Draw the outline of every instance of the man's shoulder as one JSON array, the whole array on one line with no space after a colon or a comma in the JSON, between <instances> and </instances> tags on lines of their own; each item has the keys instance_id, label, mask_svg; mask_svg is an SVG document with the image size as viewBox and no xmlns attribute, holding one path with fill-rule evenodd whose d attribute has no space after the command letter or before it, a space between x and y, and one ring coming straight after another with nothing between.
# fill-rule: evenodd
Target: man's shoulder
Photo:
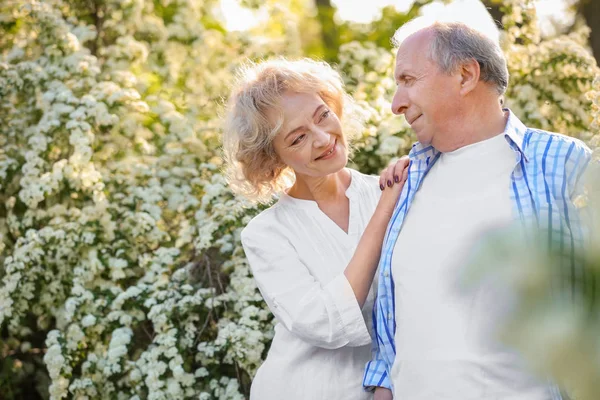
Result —
<instances>
[{"instance_id":1,"label":"man's shoulder","mask_svg":"<svg viewBox=\"0 0 600 400\"><path fill-rule=\"evenodd\" d=\"M580 139L559 133L547 131L539 129L527 127L523 143L523 150L527 156L539 157L551 154L553 157L562 156L567 157L571 154L586 154L591 152L588 146Z\"/></svg>"},{"instance_id":2,"label":"man's shoulder","mask_svg":"<svg viewBox=\"0 0 600 400\"><path fill-rule=\"evenodd\" d=\"M562 134L536 129L528 129L523 140L523 151L532 168L527 168L527 170L536 172L542 170L544 177L552 177L548 182L554 182L554 193L562 193L562 179L554 179L562 177L566 178L567 186L570 194L573 189L577 181L586 169L591 159L592 151L582 140Z\"/></svg>"},{"instance_id":3,"label":"man's shoulder","mask_svg":"<svg viewBox=\"0 0 600 400\"><path fill-rule=\"evenodd\" d=\"M542 161L551 159L555 166L563 165L567 169L578 169L586 165L591 157L592 151L582 140L559 133L546 131L539 129L527 128L523 141L523 152L528 160L535 160Z\"/></svg>"}]
</instances>

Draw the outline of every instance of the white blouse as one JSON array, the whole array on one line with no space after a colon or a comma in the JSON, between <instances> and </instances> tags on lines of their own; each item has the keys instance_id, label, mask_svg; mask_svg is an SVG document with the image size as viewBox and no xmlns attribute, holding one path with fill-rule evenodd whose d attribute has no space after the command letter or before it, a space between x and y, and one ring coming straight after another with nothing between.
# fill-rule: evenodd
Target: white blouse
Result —
<instances>
[{"instance_id":1,"label":"white blouse","mask_svg":"<svg viewBox=\"0 0 600 400\"><path fill-rule=\"evenodd\" d=\"M266 360L258 370L251 387L250 400L343 400L363 400L372 398L372 394L362 391L362 378L365 365L371 355L371 316L375 295L376 277L364 306L360 308L344 272L355 250L359 240L374 211L380 196L377 177L365 175L350 169L352 179L346 193L350 207L348 234L320 210L316 202L297 199L283 194L277 203L254 218L242 232L242 243L259 290L277 320L274 338Z\"/></svg>"}]
</instances>

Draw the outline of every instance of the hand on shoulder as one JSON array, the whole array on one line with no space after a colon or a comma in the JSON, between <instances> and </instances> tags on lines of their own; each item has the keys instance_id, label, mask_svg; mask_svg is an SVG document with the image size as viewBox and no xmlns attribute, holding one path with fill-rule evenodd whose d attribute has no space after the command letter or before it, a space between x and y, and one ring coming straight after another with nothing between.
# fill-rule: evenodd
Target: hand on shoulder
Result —
<instances>
[{"instance_id":1,"label":"hand on shoulder","mask_svg":"<svg viewBox=\"0 0 600 400\"><path fill-rule=\"evenodd\" d=\"M385 169L381 172L379 182L380 188L383 192L379 203L378 208L382 207L382 211L392 213L395 205L400 194L408 177L408 170L410 162L409 157L405 156L392 163Z\"/></svg>"}]
</instances>

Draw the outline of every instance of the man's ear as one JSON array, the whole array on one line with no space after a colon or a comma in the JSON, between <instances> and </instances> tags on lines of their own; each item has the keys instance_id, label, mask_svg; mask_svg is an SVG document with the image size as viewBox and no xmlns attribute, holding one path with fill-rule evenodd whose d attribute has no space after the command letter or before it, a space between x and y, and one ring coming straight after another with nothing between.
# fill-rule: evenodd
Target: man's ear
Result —
<instances>
[{"instance_id":1,"label":"man's ear","mask_svg":"<svg viewBox=\"0 0 600 400\"><path fill-rule=\"evenodd\" d=\"M465 62L459 67L460 71L461 87L460 94L464 96L474 90L476 86L479 81L480 75L480 65L475 59L471 59Z\"/></svg>"}]
</instances>

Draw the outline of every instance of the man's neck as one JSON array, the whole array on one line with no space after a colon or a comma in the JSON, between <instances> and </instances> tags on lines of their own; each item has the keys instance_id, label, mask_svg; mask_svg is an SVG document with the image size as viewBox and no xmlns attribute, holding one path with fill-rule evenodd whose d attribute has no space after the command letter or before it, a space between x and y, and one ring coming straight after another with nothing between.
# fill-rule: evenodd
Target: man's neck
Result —
<instances>
[{"instance_id":1,"label":"man's neck","mask_svg":"<svg viewBox=\"0 0 600 400\"><path fill-rule=\"evenodd\" d=\"M464 110L460 117L459 123L456 123L454 128L457 135L454 140L438 147L434 146L439 150L443 152L450 152L469 145L486 140L502 133L505 129L508 118L508 113L504 112L499 103L487 101L476 102L470 107Z\"/></svg>"}]
</instances>

